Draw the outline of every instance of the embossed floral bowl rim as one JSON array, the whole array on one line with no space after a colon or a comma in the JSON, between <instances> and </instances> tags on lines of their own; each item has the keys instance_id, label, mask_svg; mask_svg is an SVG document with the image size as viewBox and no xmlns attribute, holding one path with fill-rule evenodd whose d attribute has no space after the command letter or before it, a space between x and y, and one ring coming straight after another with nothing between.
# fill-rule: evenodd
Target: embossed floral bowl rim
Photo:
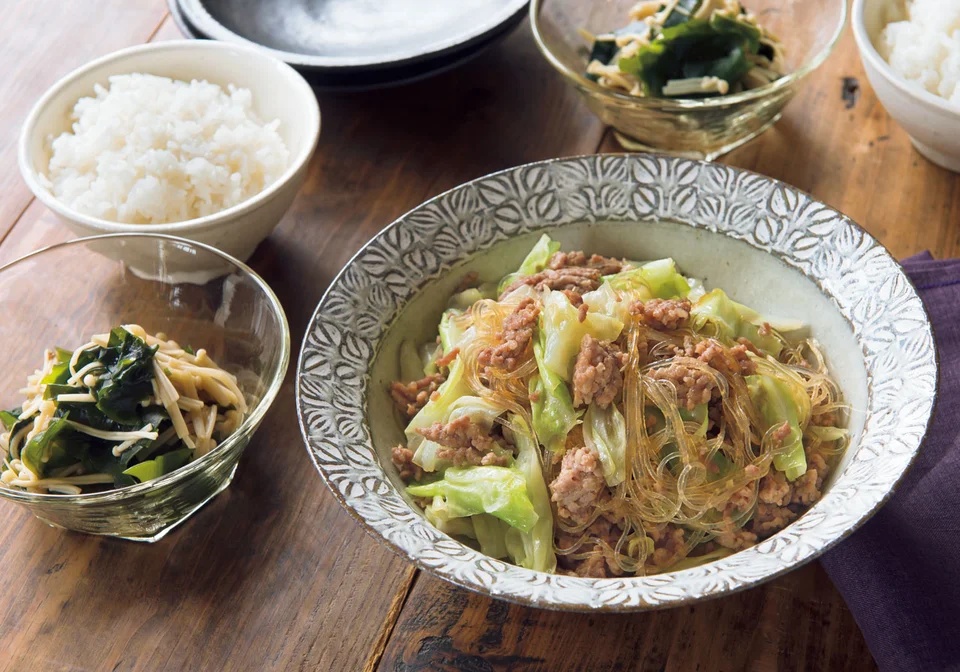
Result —
<instances>
[{"instance_id":1,"label":"embossed floral bowl rim","mask_svg":"<svg viewBox=\"0 0 960 672\"><path fill-rule=\"evenodd\" d=\"M306 331L297 368L297 407L302 434L315 465L333 494L368 533L417 566L455 584L491 596L531 606L576 611L637 611L681 605L746 589L801 566L851 534L886 501L918 453L933 411L938 381L937 355L928 315L910 280L885 248L850 219L793 187L757 174L716 164L651 154L578 156L524 165L474 180L429 200L386 227L348 262L324 295ZM856 414L857 436L821 500L792 525L749 549L699 567L648 577L593 579L546 574L520 568L476 552L432 527L398 492L396 475L384 473L371 431L371 397L379 412L386 412L373 387L385 383L370 373L392 326L403 320L404 309L463 262L524 234L557 231L580 221L602 229L608 226L684 227L681 233L706 237L712 248L746 244L753 259L786 267L781 272L809 283L821 309L835 313L851 345L845 352L862 373L861 410Z\"/></svg>"}]
</instances>

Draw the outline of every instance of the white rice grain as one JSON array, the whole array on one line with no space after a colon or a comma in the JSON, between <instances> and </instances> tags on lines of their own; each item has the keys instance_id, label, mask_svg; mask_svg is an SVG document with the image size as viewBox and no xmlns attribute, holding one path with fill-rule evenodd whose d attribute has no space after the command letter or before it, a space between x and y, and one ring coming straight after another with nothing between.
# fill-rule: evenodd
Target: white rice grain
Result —
<instances>
[{"instance_id":1,"label":"white rice grain","mask_svg":"<svg viewBox=\"0 0 960 672\"><path fill-rule=\"evenodd\" d=\"M921 88L960 107L960 0L913 0L906 3L907 20L891 22L882 31L876 46L880 54L891 66L893 70L914 86Z\"/></svg>"},{"instance_id":2,"label":"white rice grain","mask_svg":"<svg viewBox=\"0 0 960 672\"><path fill-rule=\"evenodd\" d=\"M279 120L263 124L253 111L251 91L231 85L226 90L205 81L184 82L146 74L135 73L110 77L109 90L97 84L94 97L81 98L72 110L72 131L50 139L52 153L47 177L52 194L71 209L113 222L148 224L178 222L213 214L245 201L276 181L288 166L289 153L277 131Z\"/></svg>"}]
</instances>

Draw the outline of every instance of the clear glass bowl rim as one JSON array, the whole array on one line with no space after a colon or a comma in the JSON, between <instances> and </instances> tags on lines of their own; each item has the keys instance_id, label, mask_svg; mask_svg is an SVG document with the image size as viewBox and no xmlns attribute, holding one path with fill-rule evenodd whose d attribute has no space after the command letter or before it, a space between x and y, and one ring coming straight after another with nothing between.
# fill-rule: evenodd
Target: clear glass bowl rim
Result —
<instances>
[{"instance_id":1,"label":"clear glass bowl rim","mask_svg":"<svg viewBox=\"0 0 960 672\"><path fill-rule=\"evenodd\" d=\"M549 49L540 30L539 17L540 11L549 0L530 0L530 23L535 42L538 48L551 65L578 87L598 97L653 110L691 110L724 107L765 97L767 95L791 86L821 66L831 54L843 33L848 18L848 5L846 0L838 0L841 9L840 17L833 34L823 49L819 52L804 66L767 85L730 95L700 99L670 99L633 96L608 89L584 77L582 73L571 70Z\"/></svg>"},{"instance_id":2,"label":"clear glass bowl rim","mask_svg":"<svg viewBox=\"0 0 960 672\"><path fill-rule=\"evenodd\" d=\"M0 267L0 285L3 281L3 273L17 265L55 250L102 240L138 239L154 239L192 246L216 255L250 278L264 292L275 316L279 318L282 328L280 365L263 396L235 432L212 451L185 466L159 478L147 482L103 492L74 495L28 493L0 486L0 497L23 503L65 503L74 502L85 505L113 502L147 493L152 490L184 480L216 463L240 441L250 436L276 398L289 366L291 346L291 338L286 314L273 290L259 275L243 262L209 245L175 236L152 233L113 233L79 238L48 246L29 253Z\"/></svg>"}]
</instances>

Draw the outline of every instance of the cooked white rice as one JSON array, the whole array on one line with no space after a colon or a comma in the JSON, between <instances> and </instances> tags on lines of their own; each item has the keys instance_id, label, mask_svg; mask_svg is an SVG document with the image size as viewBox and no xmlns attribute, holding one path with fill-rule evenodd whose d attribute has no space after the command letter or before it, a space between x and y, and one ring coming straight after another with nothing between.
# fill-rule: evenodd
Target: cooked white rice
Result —
<instances>
[{"instance_id":1,"label":"cooked white rice","mask_svg":"<svg viewBox=\"0 0 960 672\"><path fill-rule=\"evenodd\" d=\"M907 20L889 23L882 32L876 45L882 57L891 65L892 69L911 83L960 106L960 0L913 0L906 3Z\"/></svg>"},{"instance_id":2,"label":"cooked white rice","mask_svg":"<svg viewBox=\"0 0 960 672\"><path fill-rule=\"evenodd\" d=\"M215 213L245 201L278 179L287 167L289 153L277 131L279 120L264 124L253 111L251 91L230 85L227 91L205 81L184 82L146 74L111 76L108 90L97 84L94 97L81 98L72 110L72 133L64 133L52 141L47 185L58 200L77 211L106 220L127 223L158 223L179 222Z\"/></svg>"}]
</instances>

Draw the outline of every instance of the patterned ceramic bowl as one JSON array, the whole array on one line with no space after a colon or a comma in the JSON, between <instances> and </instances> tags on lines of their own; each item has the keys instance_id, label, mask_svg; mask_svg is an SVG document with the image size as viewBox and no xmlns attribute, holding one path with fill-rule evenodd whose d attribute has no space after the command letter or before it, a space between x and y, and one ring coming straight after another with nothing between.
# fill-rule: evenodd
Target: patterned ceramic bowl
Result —
<instances>
[{"instance_id":1,"label":"patterned ceramic bowl","mask_svg":"<svg viewBox=\"0 0 960 672\"><path fill-rule=\"evenodd\" d=\"M322 300L305 335L298 366L298 407L302 432L316 466L337 498L368 532L427 571L466 588L524 604L555 609L629 611L678 605L751 587L806 563L851 533L887 499L917 453L933 410L938 373L932 330L921 301L899 265L878 242L843 215L778 181L725 166L653 155L605 155L537 162L481 178L434 198L387 227L346 265ZM462 275L472 270L495 277L515 268L542 231L571 248L637 259L673 256L685 274L700 277L761 311L804 320L818 339L853 411L850 415L851 444L818 503L789 527L751 548L700 567L642 578L590 579L537 573L487 557L438 531L405 499L389 456L402 434L385 387L399 374L398 349L402 338L430 338L448 296Z\"/></svg>"}]
</instances>

